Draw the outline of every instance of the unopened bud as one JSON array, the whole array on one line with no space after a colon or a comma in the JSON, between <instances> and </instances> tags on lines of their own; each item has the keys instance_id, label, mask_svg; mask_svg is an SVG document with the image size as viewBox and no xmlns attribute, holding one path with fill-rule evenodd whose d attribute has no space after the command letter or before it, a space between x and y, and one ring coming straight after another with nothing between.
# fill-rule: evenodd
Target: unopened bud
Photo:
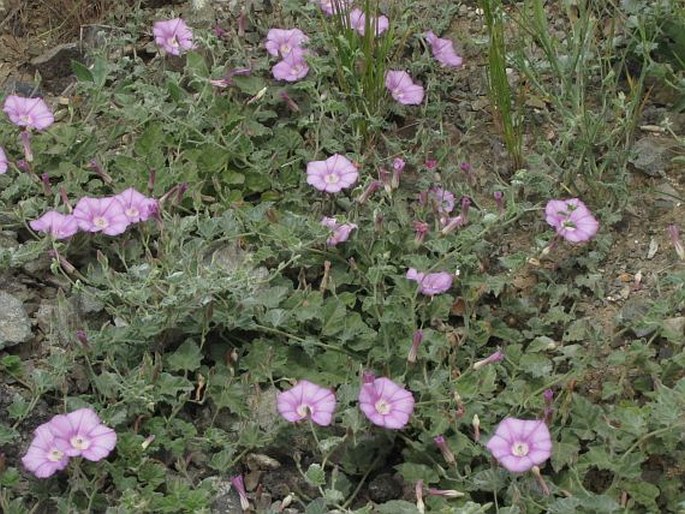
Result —
<instances>
[{"instance_id":1,"label":"unopened bud","mask_svg":"<svg viewBox=\"0 0 685 514\"><path fill-rule=\"evenodd\" d=\"M455 456L449 447L446 440L443 435L438 435L433 439L436 445L440 451L447 464L451 465L456 463L456 459Z\"/></svg>"},{"instance_id":2,"label":"unopened bud","mask_svg":"<svg viewBox=\"0 0 685 514\"><path fill-rule=\"evenodd\" d=\"M487 365L498 362L502 361L504 358L504 353L500 350L498 350L486 358L475 363L472 366L475 371Z\"/></svg>"}]
</instances>

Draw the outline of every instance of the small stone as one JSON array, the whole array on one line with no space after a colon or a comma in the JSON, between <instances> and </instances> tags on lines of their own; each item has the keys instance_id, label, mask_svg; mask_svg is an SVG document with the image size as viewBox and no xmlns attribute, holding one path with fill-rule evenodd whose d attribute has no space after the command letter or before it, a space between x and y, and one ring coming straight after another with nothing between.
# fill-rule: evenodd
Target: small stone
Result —
<instances>
[{"instance_id":1,"label":"small stone","mask_svg":"<svg viewBox=\"0 0 685 514\"><path fill-rule=\"evenodd\" d=\"M402 484L400 480L391 474L380 474L369 483L368 492L371 500L377 503L384 503L401 497L402 493Z\"/></svg>"},{"instance_id":2,"label":"small stone","mask_svg":"<svg viewBox=\"0 0 685 514\"><path fill-rule=\"evenodd\" d=\"M3 291L0 291L0 349L28 341L32 337L31 322L21 301L14 296Z\"/></svg>"}]
</instances>

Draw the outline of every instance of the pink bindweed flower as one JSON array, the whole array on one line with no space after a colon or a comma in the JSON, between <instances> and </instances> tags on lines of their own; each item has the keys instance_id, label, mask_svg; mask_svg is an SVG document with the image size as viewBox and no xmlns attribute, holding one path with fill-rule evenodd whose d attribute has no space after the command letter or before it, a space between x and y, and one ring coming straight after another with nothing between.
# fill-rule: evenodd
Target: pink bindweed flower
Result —
<instances>
[{"instance_id":1,"label":"pink bindweed flower","mask_svg":"<svg viewBox=\"0 0 685 514\"><path fill-rule=\"evenodd\" d=\"M543 413L543 420L548 426L552 419L554 412L553 404L554 398L554 391L551 389L546 389L543 393L543 398L545 405Z\"/></svg>"},{"instance_id":2,"label":"pink bindweed flower","mask_svg":"<svg viewBox=\"0 0 685 514\"><path fill-rule=\"evenodd\" d=\"M31 147L31 133L27 130L23 130L20 134L20 138L22 145L24 153L24 158L27 163L33 162L33 153Z\"/></svg>"},{"instance_id":3,"label":"pink bindweed flower","mask_svg":"<svg viewBox=\"0 0 685 514\"><path fill-rule=\"evenodd\" d=\"M69 460L69 456L57 446L54 436L49 427L50 423L46 423L36 428L34 434L34 438L26 453L21 459L24 466L38 478L46 478L63 469L68 465Z\"/></svg>"},{"instance_id":4,"label":"pink bindweed flower","mask_svg":"<svg viewBox=\"0 0 685 514\"><path fill-rule=\"evenodd\" d=\"M498 211L499 215L503 214L505 210L504 203L504 196L502 192L500 191L496 191L493 193L493 197L495 201Z\"/></svg>"},{"instance_id":5,"label":"pink bindweed flower","mask_svg":"<svg viewBox=\"0 0 685 514\"><path fill-rule=\"evenodd\" d=\"M336 405L335 393L330 389L325 388L306 380L299 380L295 386L288 390L278 394L277 401L277 407L279 412L287 421L296 422L309 418L315 423L321 426L327 426L331 424Z\"/></svg>"},{"instance_id":6,"label":"pink bindweed flower","mask_svg":"<svg viewBox=\"0 0 685 514\"><path fill-rule=\"evenodd\" d=\"M566 200L550 200L547 204L545 210L546 220L548 224L552 226L561 237L572 243L578 243L587 241L593 238L597 232L599 227L599 223L582 201L577 198Z\"/></svg>"},{"instance_id":7,"label":"pink bindweed flower","mask_svg":"<svg viewBox=\"0 0 685 514\"><path fill-rule=\"evenodd\" d=\"M442 67L451 67L458 68L462 66L463 62L462 57L457 54L454 49L453 43L451 40L444 38L438 38L431 30L424 35L431 46L433 57L440 63Z\"/></svg>"},{"instance_id":8,"label":"pink bindweed flower","mask_svg":"<svg viewBox=\"0 0 685 514\"><path fill-rule=\"evenodd\" d=\"M413 411L415 402L412 393L403 388L386 377L376 378L371 374L364 373L363 382L358 398L360 409L373 424L390 429L401 429L406 425Z\"/></svg>"},{"instance_id":9,"label":"pink bindweed flower","mask_svg":"<svg viewBox=\"0 0 685 514\"><path fill-rule=\"evenodd\" d=\"M412 363L412 364L416 362L418 355L418 350L423 340L423 330L416 330L413 335L411 344L409 352L407 358L407 362Z\"/></svg>"},{"instance_id":10,"label":"pink bindweed flower","mask_svg":"<svg viewBox=\"0 0 685 514\"><path fill-rule=\"evenodd\" d=\"M339 154L335 154L324 161L312 161L307 164L307 183L319 190L330 193L336 193L353 185L357 180L359 176L358 167L345 157Z\"/></svg>"},{"instance_id":11,"label":"pink bindweed flower","mask_svg":"<svg viewBox=\"0 0 685 514\"><path fill-rule=\"evenodd\" d=\"M677 255L680 260L685 261L685 248L680 237L680 234L678 226L674 224L671 224L666 228Z\"/></svg>"},{"instance_id":12,"label":"pink bindweed flower","mask_svg":"<svg viewBox=\"0 0 685 514\"><path fill-rule=\"evenodd\" d=\"M429 230L429 225L425 222L419 220L413 222L413 225L415 233L415 244L422 244Z\"/></svg>"},{"instance_id":13,"label":"pink bindweed flower","mask_svg":"<svg viewBox=\"0 0 685 514\"><path fill-rule=\"evenodd\" d=\"M366 23L366 14L361 10L356 8L349 12L349 19L350 27L363 37L365 35ZM371 16L369 21L371 29L375 29L375 35L378 36L384 32L389 28L389 20L386 16L382 15L378 17Z\"/></svg>"},{"instance_id":14,"label":"pink bindweed flower","mask_svg":"<svg viewBox=\"0 0 685 514\"><path fill-rule=\"evenodd\" d=\"M7 158L6 154L3 148L1 146L0 149L0 174L3 174L7 172L9 162Z\"/></svg>"},{"instance_id":15,"label":"pink bindweed flower","mask_svg":"<svg viewBox=\"0 0 685 514\"><path fill-rule=\"evenodd\" d=\"M435 171L437 168L438 163L436 159L426 159L425 163L424 164L426 168L427 171Z\"/></svg>"},{"instance_id":16,"label":"pink bindweed flower","mask_svg":"<svg viewBox=\"0 0 685 514\"><path fill-rule=\"evenodd\" d=\"M422 103L424 96L424 88L414 83L408 73L401 71L391 71L386 72L385 81L386 88L390 91L393 98L401 104L406 105L416 105Z\"/></svg>"},{"instance_id":17,"label":"pink bindweed flower","mask_svg":"<svg viewBox=\"0 0 685 514\"><path fill-rule=\"evenodd\" d=\"M419 284L419 290L422 294L432 296L446 292L452 287L453 275L447 272L427 273L419 272L414 268L409 268L406 274L406 278L410 280L415 281Z\"/></svg>"},{"instance_id":18,"label":"pink bindweed flower","mask_svg":"<svg viewBox=\"0 0 685 514\"><path fill-rule=\"evenodd\" d=\"M5 100L3 110L14 124L29 129L43 130L49 126L54 122L54 115L42 98L27 98L15 95L8 95Z\"/></svg>"},{"instance_id":19,"label":"pink bindweed flower","mask_svg":"<svg viewBox=\"0 0 685 514\"><path fill-rule=\"evenodd\" d=\"M312 0L318 3L323 12L327 15L331 15L345 11L349 6L353 0Z\"/></svg>"},{"instance_id":20,"label":"pink bindweed flower","mask_svg":"<svg viewBox=\"0 0 685 514\"><path fill-rule=\"evenodd\" d=\"M115 446L117 441L116 432L102 423L95 411L89 408L82 408L68 414L55 416L49 423L49 427L55 438L55 443L60 450L70 457L80 456L91 461L98 461L108 456Z\"/></svg>"},{"instance_id":21,"label":"pink bindweed flower","mask_svg":"<svg viewBox=\"0 0 685 514\"><path fill-rule=\"evenodd\" d=\"M300 46L310 40L301 30L296 28L292 29L283 29L273 28L268 31L265 46L270 55L285 57L290 54L293 49L302 47Z\"/></svg>"},{"instance_id":22,"label":"pink bindweed flower","mask_svg":"<svg viewBox=\"0 0 685 514\"><path fill-rule=\"evenodd\" d=\"M112 236L118 235L124 232L130 223L129 219L125 212L124 207L119 199L115 197L96 198L88 197L84 197L79 200L74 209L73 215L78 221L79 229L88 232L100 232Z\"/></svg>"},{"instance_id":23,"label":"pink bindweed flower","mask_svg":"<svg viewBox=\"0 0 685 514\"><path fill-rule=\"evenodd\" d=\"M440 451L447 464L451 465L456 463L456 458L454 454L447 443L446 438L442 435L438 435L433 439L436 445Z\"/></svg>"},{"instance_id":24,"label":"pink bindweed flower","mask_svg":"<svg viewBox=\"0 0 685 514\"><path fill-rule=\"evenodd\" d=\"M435 206L436 210L441 214L446 214L452 212L455 206L455 198L454 194L440 187L431 187L427 193L427 200L432 202Z\"/></svg>"},{"instance_id":25,"label":"pink bindweed flower","mask_svg":"<svg viewBox=\"0 0 685 514\"><path fill-rule=\"evenodd\" d=\"M323 217L321 221L321 225L332 230L333 234L327 240L327 244L330 246L335 246L340 243L347 241L353 229L358 228L356 224L348 223L339 224L335 218L327 217Z\"/></svg>"},{"instance_id":26,"label":"pink bindweed flower","mask_svg":"<svg viewBox=\"0 0 685 514\"><path fill-rule=\"evenodd\" d=\"M478 415L476 414L475 413L472 419L472 425L474 432L474 439L477 443L480 439L480 434L481 436L480 427L480 420Z\"/></svg>"},{"instance_id":27,"label":"pink bindweed flower","mask_svg":"<svg viewBox=\"0 0 685 514\"><path fill-rule=\"evenodd\" d=\"M379 180L372 180L366 188L358 198L357 201L359 204L363 204L367 202L371 196L383 186L383 183Z\"/></svg>"},{"instance_id":28,"label":"pink bindweed flower","mask_svg":"<svg viewBox=\"0 0 685 514\"><path fill-rule=\"evenodd\" d=\"M524 420L513 418L506 418L501 421L492 437L488 442L486 446L491 453L500 464L510 472L519 473L527 471L543 463L551 456L552 442L550 433L545 423L541 420Z\"/></svg>"},{"instance_id":29,"label":"pink bindweed flower","mask_svg":"<svg viewBox=\"0 0 685 514\"><path fill-rule=\"evenodd\" d=\"M285 58L272 67L272 74L275 79L280 80L284 80L288 82L294 82L303 78L309 73L309 67L304 58L305 52L302 48L294 47Z\"/></svg>"},{"instance_id":30,"label":"pink bindweed flower","mask_svg":"<svg viewBox=\"0 0 685 514\"><path fill-rule=\"evenodd\" d=\"M401 175L404 169L406 164L404 160L400 158L395 158L393 161L393 169L391 181L391 188L396 189L399 187Z\"/></svg>"},{"instance_id":31,"label":"pink bindweed flower","mask_svg":"<svg viewBox=\"0 0 685 514\"><path fill-rule=\"evenodd\" d=\"M441 232L442 235L447 235L451 233L455 230L465 225L467 220L465 220L462 214L455 217L451 217L443 216L440 220L443 225Z\"/></svg>"},{"instance_id":32,"label":"pink bindweed flower","mask_svg":"<svg viewBox=\"0 0 685 514\"><path fill-rule=\"evenodd\" d=\"M504 354L501 350L497 350L497 351L493 353L489 356L484 359L477 362L473 364L473 369L476 370L493 363L501 362L504 358Z\"/></svg>"},{"instance_id":33,"label":"pink bindweed flower","mask_svg":"<svg viewBox=\"0 0 685 514\"><path fill-rule=\"evenodd\" d=\"M435 496L447 498L457 498L465 496L465 493L460 492L452 489L442 490L444 489L430 488L430 486L427 490L427 494L431 496Z\"/></svg>"},{"instance_id":34,"label":"pink bindweed flower","mask_svg":"<svg viewBox=\"0 0 685 514\"><path fill-rule=\"evenodd\" d=\"M237 475L230 478L231 484L236 490L239 496L240 500L241 508L245 511L249 511L251 508L244 483L243 475Z\"/></svg>"},{"instance_id":35,"label":"pink bindweed flower","mask_svg":"<svg viewBox=\"0 0 685 514\"><path fill-rule=\"evenodd\" d=\"M73 215L65 215L59 212L53 210L47 212L35 220L28 223L33 231L46 233L57 239L66 239L71 237L79 230L78 221Z\"/></svg>"},{"instance_id":36,"label":"pink bindweed flower","mask_svg":"<svg viewBox=\"0 0 685 514\"><path fill-rule=\"evenodd\" d=\"M127 216L129 223L133 223L144 222L157 212L158 207L158 203L156 199L150 198L145 196L133 188L129 188L113 197L118 199L124 208L124 214Z\"/></svg>"},{"instance_id":37,"label":"pink bindweed flower","mask_svg":"<svg viewBox=\"0 0 685 514\"><path fill-rule=\"evenodd\" d=\"M184 52L194 48L193 39L193 32L181 18L176 18L164 21L158 21L153 24L153 34L157 45L169 54L179 56Z\"/></svg>"}]
</instances>

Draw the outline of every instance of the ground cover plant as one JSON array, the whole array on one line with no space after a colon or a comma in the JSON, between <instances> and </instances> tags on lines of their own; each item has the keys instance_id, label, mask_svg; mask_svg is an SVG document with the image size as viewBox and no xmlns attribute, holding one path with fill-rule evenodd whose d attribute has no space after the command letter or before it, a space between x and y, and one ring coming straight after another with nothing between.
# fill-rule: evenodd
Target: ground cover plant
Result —
<instances>
[{"instance_id":1,"label":"ground cover plant","mask_svg":"<svg viewBox=\"0 0 685 514\"><path fill-rule=\"evenodd\" d=\"M685 508L685 351L685 252L681 239L685 152L683 8L674 3L592 2L454 2L295 0L238 5L205 1L188 4L132 2L129 9L112 8L94 29L97 42L68 64L73 79L65 90L6 90L0 127L0 267L0 507L3 512L186 512L533 513L682 512Z\"/></svg>"}]
</instances>

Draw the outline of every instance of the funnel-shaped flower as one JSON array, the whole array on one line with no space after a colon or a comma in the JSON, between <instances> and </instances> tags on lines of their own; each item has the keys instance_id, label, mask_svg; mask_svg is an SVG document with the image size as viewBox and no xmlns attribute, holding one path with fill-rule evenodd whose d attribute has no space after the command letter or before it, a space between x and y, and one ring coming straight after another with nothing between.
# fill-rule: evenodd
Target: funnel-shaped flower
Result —
<instances>
[{"instance_id":1,"label":"funnel-shaped flower","mask_svg":"<svg viewBox=\"0 0 685 514\"><path fill-rule=\"evenodd\" d=\"M550 457L552 449L552 442L550 433L545 423L541 420L524 420L513 418L505 418L498 426L493 436L486 445L488 449L502 466L511 472L520 473L528 470L543 463Z\"/></svg>"},{"instance_id":2,"label":"funnel-shaped flower","mask_svg":"<svg viewBox=\"0 0 685 514\"><path fill-rule=\"evenodd\" d=\"M145 196L133 188L129 188L113 197L119 200L130 223L136 223L145 221L157 211L158 203L156 199L150 198Z\"/></svg>"},{"instance_id":3,"label":"funnel-shaped flower","mask_svg":"<svg viewBox=\"0 0 685 514\"><path fill-rule=\"evenodd\" d=\"M305 77L309 71L309 67L304 58L305 50L296 46L278 63L272 67L272 73L273 77L278 80L284 80L288 82L294 82Z\"/></svg>"},{"instance_id":4,"label":"funnel-shaped flower","mask_svg":"<svg viewBox=\"0 0 685 514\"><path fill-rule=\"evenodd\" d=\"M327 426L331 424L336 404L335 396L332 390L320 386L306 380L300 380L294 387L287 391L279 393L277 399L277 407L279 412L287 421L296 422L309 418L315 423L322 426Z\"/></svg>"},{"instance_id":5,"label":"funnel-shaped flower","mask_svg":"<svg viewBox=\"0 0 685 514\"><path fill-rule=\"evenodd\" d=\"M54 122L54 116L52 112L45 102L40 98L27 98L15 95L8 95L5 100L3 110L14 124L31 129L43 130L49 126Z\"/></svg>"},{"instance_id":6,"label":"funnel-shaped flower","mask_svg":"<svg viewBox=\"0 0 685 514\"><path fill-rule=\"evenodd\" d=\"M91 232L101 232L111 236L118 235L124 232L130 223L129 219L124 210L124 207L117 197L98 198L84 197L79 200L74 209L73 216L77 219L80 230Z\"/></svg>"},{"instance_id":7,"label":"funnel-shaped flower","mask_svg":"<svg viewBox=\"0 0 685 514\"><path fill-rule=\"evenodd\" d=\"M177 56L184 52L194 48L192 31L181 17L173 19L164 21L158 21L153 24L153 33L156 44L168 53Z\"/></svg>"},{"instance_id":8,"label":"funnel-shaped flower","mask_svg":"<svg viewBox=\"0 0 685 514\"><path fill-rule=\"evenodd\" d=\"M58 448L70 457L81 456L90 461L98 461L106 457L115 448L117 436L114 430L102 424L99 417L92 409L82 408L68 414L55 416L50 422L50 429L55 437L55 442Z\"/></svg>"},{"instance_id":9,"label":"funnel-shaped flower","mask_svg":"<svg viewBox=\"0 0 685 514\"><path fill-rule=\"evenodd\" d=\"M49 423L46 423L36 428L33 440L25 455L21 459L24 466L38 478L46 478L63 469L67 466L70 457L56 445L55 438L49 428Z\"/></svg>"},{"instance_id":10,"label":"funnel-shaped flower","mask_svg":"<svg viewBox=\"0 0 685 514\"><path fill-rule=\"evenodd\" d=\"M371 375L365 375L364 380L358 397L360 408L370 421L376 425L390 429L401 429L406 425L413 411L414 405L414 399L412 393L385 377L375 378Z\"/></svg>"},{"instance_id":11,"label":"funnel-shaped flower","mask_svg":"<svg viewBox=\"0 0 685 514\"><path fill-rule=\"evenodd\" d=\"M285 57L290 54L293 49L300 47L310 39L301 30L296 28L292 29L283 29L273 28L268 31L265 47L270 55Z\"/></svg>"},{"instance_id":12,"label":"funnel-shaped flower","mask_svg":"<svg viewBox=\"0 0 685 514\"><path fill-rule=\"evenodd\" d=\"M349 12L350 27L358 33L363 36L365 35L366 23L366 16L362 10L356 8ZM373 16L370 17L369 23L372 30L375 29L375 35L378 36L384 32L389 28L389 19L385 16L382 15L377 18Z\"/></svg>"},{"instance_id":13,"label":"funnel-shaped flower","mask_svg":"<svg viewBox=\"0 0 685 514\"><path fill-rule=\"evenodd\" d=\"M455 51L451 40L444 38L438 38L431 30L425 34L426 39L431 46L433 57L440 63L442 67L452 67L457 68L462 66L464 60Z\"/></svg>"},{"instance_id":14,"label":"funnel-shaped flower","mask_svg":"<svg viewBox=\"0 0 685 514\"><path fill-rule=\"evenodd\" d=\"M566 200L550 200L547 204L545 210L546 220L548 224L555 228L557 234L572 243L578 243L588 241L597 233L599 226L598 222L583 202L576 198Z\"/></svg>"},{"instance_id":15,"label":"funnel-shaped flower","mask_svg":"<svg viewBox=\"0 0 685 514\"><path fill-rule=\"evenodd\" d=\"M336 193L353 185L358 180L358 168L347 158L339 154L335 154L324 161L312 161L307 164L307 183L319 190L330 193Z\"/></svg>"},{"instance_id":16,"label":"funnel-shaped flower","mask_svg":"<svg viewBox=\"0 0 685 514\"><path fill-rule=\"evenodd\" d=\"M9 163L4 150L1 146L0 148L0 174L3 174L7 172L8 166Z\"/></svg>"},{"instance_id":17,"label":"funnel-shaped flower","mask_svg":"<svg viewBox=\"0 0 685 514\"><path fill-rule=\"evenodd\" d=\"M76 218L72 215L65 215L59 212L53 210L47 212L35 220L29 222L29 226L35 231L49 234L56 239L66 239L74 235L78 230L78 223Z\"/></svg>"},{"instance_id":18,"label":"funnel-shaped flower","mask_svg":"<svg viewBox=\"0 0 685 514\"><path fill-rule=\"evenodd\" d=\"M419 291L423 294L432 296L446 292L452 287L453 275L447 272L427 273L419 272L414 268L409 268L406 274L407 279L415 281L419 284Z\"/></svg>"},{"instance_id":19,"label":"funnel-shaped flower","mask_svg":"<svg viewBox=\"0 0 685 514\"><path fill-rule=\"evenodd\" d=\"M419 104L423 101L424 93L424 88L414 83L408 73L401 71L395 71L391 70L386 73L385 82L386 87L390 92L393 98L400 103L404 105L414 105Z\"/></svg>"},{"instance_id":20,"label":"funnel-shaped flower","mask_svg":"<svg viewBox=\"0 0 685 514\"><path fill-rule=\"evenodd\" d=\"M327 243L330 246L335 246L340 243L347 241L351 233L354 229L358 228L356 224L350 223L344 223L342 224L338 223L336 219L331 217L323 217L320 224L330 229L333 231L332 235L328 238Z\"/></svg>"}]
</instances>

